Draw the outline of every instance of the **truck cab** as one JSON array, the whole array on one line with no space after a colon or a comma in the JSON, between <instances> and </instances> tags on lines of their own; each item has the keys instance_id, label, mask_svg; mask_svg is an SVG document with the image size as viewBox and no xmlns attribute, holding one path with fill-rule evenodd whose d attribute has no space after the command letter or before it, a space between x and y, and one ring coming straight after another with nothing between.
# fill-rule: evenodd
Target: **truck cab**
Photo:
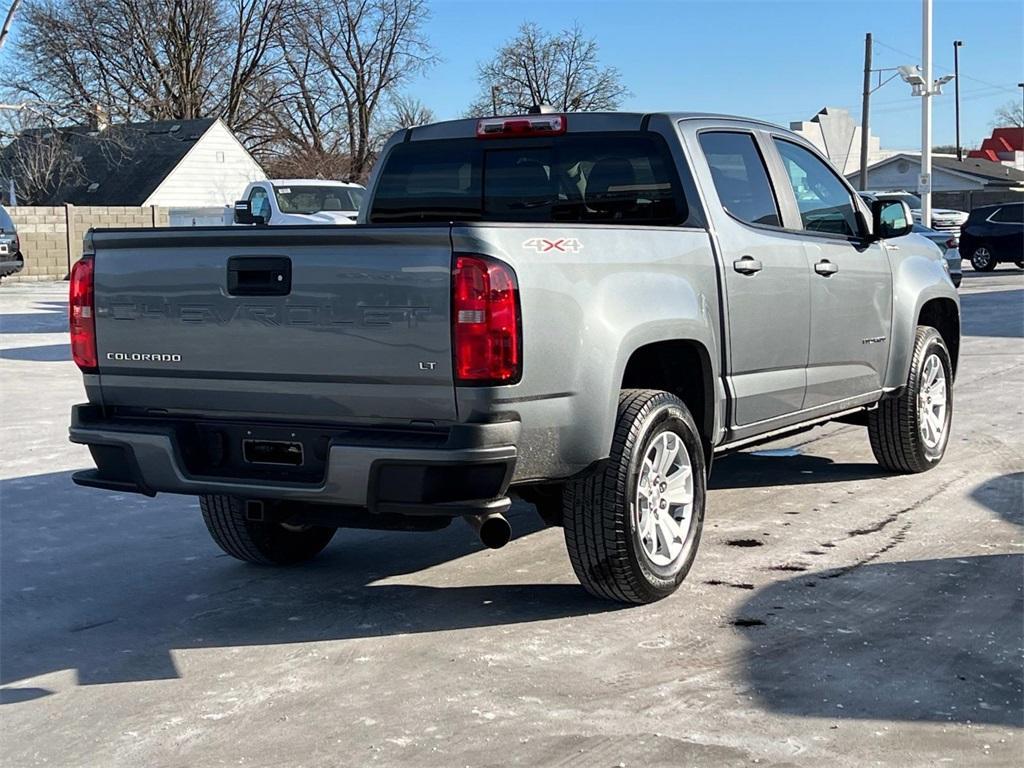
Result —
<instances>
[{"instance_id":1,"label":"truck cab","mask_svg":"<svg viewBox=\"0 0 1024 768\"><path fill-rule=\"evenodd\" d=\"M316 179L276 179L251 182L246 188L242 196L229 214L231 220L224 223L239 225L312 225L321 224L350 225L355 223L361 206L365 189L362 185L340 181Z\"/></svg>"}]
</instances>

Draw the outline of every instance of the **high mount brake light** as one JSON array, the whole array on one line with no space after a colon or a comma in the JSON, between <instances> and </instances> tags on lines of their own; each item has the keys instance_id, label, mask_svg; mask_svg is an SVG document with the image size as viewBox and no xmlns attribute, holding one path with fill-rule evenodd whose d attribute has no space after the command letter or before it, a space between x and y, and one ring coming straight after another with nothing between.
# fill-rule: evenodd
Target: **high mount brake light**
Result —
<instances>
[{"instance_id":1,"label":"high mount brake light","mask_svg":"<svg viewBox=\"0 0 1024 768\"><path fill-rule=\"evenodd\" d=\"M80 369L86 372L94 371L98 366L96 346L94 290L94 260L87 258L83 258L76 262L71 271L69 293L69 323L72 357Z\"/></svg>"},{"instance_id":2,"label":"high mount brake light","mask_svg":"<svg viewBox=\"0 0 1024 768\"><path fill-rule=\"evenodd\" d=\"M513 138L560 135L565 133L567 129L567 120L565 115L544 114L546 115L532 115L507 118L496 118L482 119L477 122L476 137L481 139L496 138Z\"/></svg>"},{"instance_id":3,"label":"high mount brake light","mask_svg":"<svg viewBox=\"0 0 1024 768\"><path fill-rule=\"evenodd\" d=\"M456 255L452 278L452 344L455 379L457 383L502 385L518 382L521 371L521 321L516 277L511 268L500 261L477 255Z\"/></svg>"}]
</instances>

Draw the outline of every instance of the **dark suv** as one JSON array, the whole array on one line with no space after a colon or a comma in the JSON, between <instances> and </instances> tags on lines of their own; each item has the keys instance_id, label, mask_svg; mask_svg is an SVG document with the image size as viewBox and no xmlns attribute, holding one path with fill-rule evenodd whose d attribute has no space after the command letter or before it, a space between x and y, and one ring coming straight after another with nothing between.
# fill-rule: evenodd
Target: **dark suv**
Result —
<instances>
[{"instance_id":1,"label":"dark suv","mask_svg":"<svg viewBox=\"0 0 1024 768\"><path fill-rule=\"evenodd\" d=\"M1001 262L1014 262L1018 268L1024 268L1024 202L1013 202L974 208L962 228L960 240L960 253L964 258L968 258L976 271L992 271Z\"/></svg>"},{"instance_id":2,"label":"dark suv","mask_svg":"<svg viewBox=\"0 0 1024 768\"><path fill-rule=\"evenodd\" d=\"M20 242L13 221L5 208L0 205L0 279L20 271L24 265L24 260L20 250Z\"/></svg>"}]
</instances>

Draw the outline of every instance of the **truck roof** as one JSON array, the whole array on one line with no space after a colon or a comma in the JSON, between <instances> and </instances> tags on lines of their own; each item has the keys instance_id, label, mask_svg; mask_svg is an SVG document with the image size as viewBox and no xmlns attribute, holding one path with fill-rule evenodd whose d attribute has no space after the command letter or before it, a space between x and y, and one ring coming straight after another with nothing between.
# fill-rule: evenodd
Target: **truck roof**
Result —
<instances>
[{"instance_id":1,"label":"truck roof","mask_svg":"<svg viewBox=\"0 0 1024 768\"><path fill-rule=\"evenodd\" d=\"M362 185L350 182L344 182L336 180L319 179L286 178L288 179L267 179L263 180L275 185L294 185L299 186L303 185L320 186L330 186L352 188L362 188Z\"/></svg>"},{"instance_id":2,"label":"truck roof","mask_svg":"<svg viewBox=\"0 0 1024 768\"><path fill-rule=\"evenodd\" d=\"M557 112L553 114L565 114L569 132L576 130L589 131L622 131L639 130L644 121L654 117L666 118L671 121L688 120L717 120L754 124L793 133L784 127L764 120L740 116L707 112L667 111L641 112ZM475 135L476 126L479 120L494 119L493 116L482 115L475 117L438 122L403 130L399 134L407 131L406 140L453 138ZM519 115L500 115L499 118L513 118Z\"/></svg>"}]
</instances>

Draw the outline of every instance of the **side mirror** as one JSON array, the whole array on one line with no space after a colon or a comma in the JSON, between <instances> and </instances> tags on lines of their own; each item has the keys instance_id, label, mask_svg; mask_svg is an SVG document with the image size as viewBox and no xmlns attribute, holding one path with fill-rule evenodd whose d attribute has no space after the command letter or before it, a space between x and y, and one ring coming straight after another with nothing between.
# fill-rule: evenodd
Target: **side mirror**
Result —
<instances>
[{"instance_id":1,"label":"side mirror","mask_svg":"<svg viewBox=\"0 0 1024 768\"><path fill-rule=\"evenodd\" d=\"M907 203L899 200L886 199L876 200L871 203L874 239L878 240L901 237L912 232L913 222L911 211Z\"/></svg>"},{"instance_id":2,"label":"side mirror","mask_svg":"<svg viewBox=\"0 0 1024 768\"><path fill-rule=\"evenodd\" d=\"M252 214L251 202L248 200L241 200L234 203L234 214L233 219L236 224L246 224L248 225L264 223L264 217Z\"/></svg>"}]
</instances>

